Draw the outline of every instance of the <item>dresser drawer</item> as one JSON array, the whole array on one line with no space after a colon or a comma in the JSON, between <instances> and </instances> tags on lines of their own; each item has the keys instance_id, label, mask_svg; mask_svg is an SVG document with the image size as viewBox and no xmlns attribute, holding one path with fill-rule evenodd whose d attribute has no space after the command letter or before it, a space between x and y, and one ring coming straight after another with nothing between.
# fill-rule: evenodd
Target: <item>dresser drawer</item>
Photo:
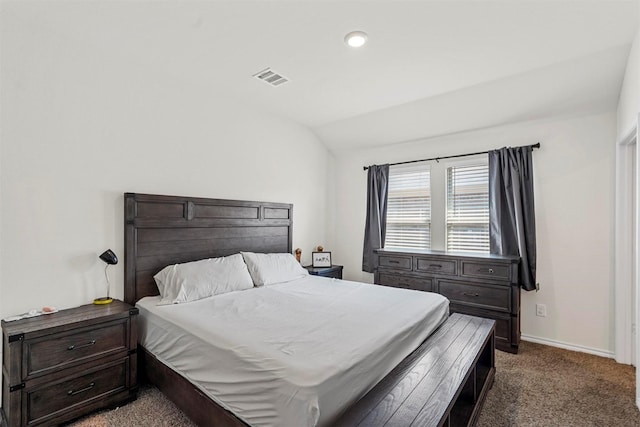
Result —
<instances>
[{"instance_id":1,"label":"dresser drawer","mask_svg":"<svg viewBox=\"0 0 640 427\"><path fill-rule=\"evenodd\" d=\"M376 251L379 263L375 278L377 283L389 286L417 289L439 293L449 299L451 310L472 315L494 319L496 323L496 347L502 350L517 353L520 340L520 288L518 282L519 257L468 253L450 253L434 250L389 250L381 249Z\"/></svg>"},{"instance_id":2,"label":"dresser drawer","mask_svg":"<svg viewBox=\"0 0 640 427\"><path fill-rule=\"evenodd\" d=\"M410 289L429 292L432 291L432 279L412 276L408 276L393 274L388 274L380 273L378 279L378 284L388 286L407 289Z\"/></svg>"},{"instance_id":3,"label":"dresser drawer","mask_svg":"<svg viewBox=\"0 0 640 427\"><path fill-rule=\"evenodd\" d=\"M439 280L438 285L439 293L448 298L452 303L505 312L511 312L511 288L508 286L497 286L473 284L443 280Z\"/></svg>"},{"instance_id":4,"label":"dresser drawer","mask_svg":"<svg viewBox=\"0 0 640 427\"><path fill-rule=\"evenodd\" d=\"M379 267L386 268L390 268L406 270L412 270L412 258L409 256L400 256L382 255L378 257L379 263Z\"/></svg>"},{"instance_id":5,"label":"dresser drawer","mask_svg":"<svg viewBox=\"0 0 640 427\"><path fill-rule=\"evenodd\" d=\"M415 257L415 263L414 270L429 273L436 274L457 275L457 265L456 261L425 257Z\"/></svg>"},{"instance_id":6,"label":"dresser drawer","mask_svg":"<svg viewBox=\"0 0 640 427\"><path fill-rule=\"evenodd\" d=\"M492 311L488 311L480 309L476 309L466 306L451 304L450 307L450 311L481 317L492 319L496 321L495 330L496 347L504 351L509 351L513 353L514 349L510 343L518 343L520 338L517 332L515 323L516 323L518 319L506 313L499 313Z\"/></svg>"},{"instance_id":7,"label":"dresser drawer","mask_svg":"<svg viewBox=\"0 0 640 427\"><path fill-rule=\"evenodd\" d=\"M126 389L127 383L128 358L96 368L91 372L63 380L59 382L42 386L25 392L27 396L27 423L31 424L43 421L47 418L56 416L61 412L73 410L79 406L88 404L91 400L107 398L109 394L117 393Z\"/></svg>"},{"instance_id":8,"label":"dresser drawer","mask_svg":"<svg viewBox=\"0 0 640 427\"><path fill-rule=\"evenodd\" d=\"M128 349L127 336L127 319L114 322L101 324L95 327L85 328L69 333L52 334L42 338L25 341L26 355L26 369L25 376L29 377L42 374L74 364L79 363L88 359L123 350Z\"/></svg>"},{"instance_id":9,"label":"dresser drawer","mask_svg":"<svg viewBox=\"0 0 640 427\"><path fill-rule=\"evenodd\" d=\"M487 278L503 280L510 280L510 269L509 265L488 263L481 263L465 261L462 261L461 276L480 278Z\"/></svg>"}]
</instances>

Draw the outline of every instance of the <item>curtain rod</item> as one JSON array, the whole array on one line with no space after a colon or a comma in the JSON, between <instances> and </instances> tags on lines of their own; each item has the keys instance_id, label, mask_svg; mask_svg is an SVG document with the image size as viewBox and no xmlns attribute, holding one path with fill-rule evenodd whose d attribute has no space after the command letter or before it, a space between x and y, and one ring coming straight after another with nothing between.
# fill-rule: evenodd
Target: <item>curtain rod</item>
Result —
<instances>
[{"instance_id":1,"label":"curtain rod","mask_svg":"<svg viewBox=\"0 0 640 427\"><path fill-rule=\"evenodd\" d=\"M480 152L470 153L464 154L454 155L439 157L424 159L408 161L392 163L389 164L389 166L407 164L434 160L438 162L443 159L457 158L462 157L477 155L484 154L488 154L490 151L484 151ZM531 147L532 149L536 148L540 148L541 144L539 143L523 147ZM362 170L368 170L370 166L364 166ZM515 148L521 148L520 146Z\"/></svg>"}]
</instances>

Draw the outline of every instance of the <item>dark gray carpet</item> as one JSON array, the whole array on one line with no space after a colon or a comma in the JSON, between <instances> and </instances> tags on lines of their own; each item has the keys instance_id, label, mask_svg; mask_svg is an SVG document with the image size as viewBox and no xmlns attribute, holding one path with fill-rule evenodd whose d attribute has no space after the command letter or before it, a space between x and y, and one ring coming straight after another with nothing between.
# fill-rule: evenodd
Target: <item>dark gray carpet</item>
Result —
<instances>
[{"instance_id":1,"label":"dark gray carpet","mask_svg":"<svg viewBox=\"0 0 640 427\"><path fill-rule=\"evenodd\" d=\"M635 369L627 365L621 365L610 359L524 342L518 355L496 351L496 380L487 397L478 425L480 427L507 426L560 426L564 427L613 426L640 426L640 412L635 405ZM194 426L185 416L155 388L142 386L138 400L116 410L100 412L70 424L74 427L104 427L127 426L135 427L176 426Z\"/></svg>"}]
</instances>

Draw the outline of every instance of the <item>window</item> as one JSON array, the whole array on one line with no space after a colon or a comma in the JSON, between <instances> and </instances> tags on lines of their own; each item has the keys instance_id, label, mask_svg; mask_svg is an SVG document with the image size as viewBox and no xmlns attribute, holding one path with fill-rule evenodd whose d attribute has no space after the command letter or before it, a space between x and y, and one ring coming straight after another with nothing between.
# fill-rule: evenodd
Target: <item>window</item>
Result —
<instances>
[{"instance_id":1,"label":"window","mask_svg":"<svg viewBox=\"0 0 640 427\"><path fill-rule=\"evenodd\" d=\"M463 252L489 253L489 210L488 187L488 160L486 154L472 158L451 160L431 163L419 163L391 166L389 172L389 183L385 248L398 249L430 249Z\"/></svg>"},{"instance_id":2,"label":"window","mask_svg":"<svg viewBox=\"0 0 640 427\"><path fill-rule=\"evenodd\" d=\"M447 195L446 230L446 243L447 251L457 251L489 253L489 208L488 185L488 165L484 164L474 165L454 166L447 168Z\"/></svg>"},{"instance_id":3,"label":"window","mask_svg":"<svg viewBox=\"0 0 640 427\"><path fill-rule=\"evenodd\" d=\"M403 248L426 249L430 248L431 197L430 190L430 169L428 165L421 163L417 164L392 166L389 172L389 182L385 248Z\"/></svg>"}]
</instances>

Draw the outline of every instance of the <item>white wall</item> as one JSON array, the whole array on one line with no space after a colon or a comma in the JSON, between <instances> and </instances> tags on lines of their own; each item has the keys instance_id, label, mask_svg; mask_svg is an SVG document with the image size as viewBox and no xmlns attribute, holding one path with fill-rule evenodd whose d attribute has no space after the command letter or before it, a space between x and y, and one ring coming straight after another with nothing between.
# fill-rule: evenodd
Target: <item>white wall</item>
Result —
<instances>
[{"instance_id":1,"label":"white wall","mask_svg":"<svg viewBox=\"0 0 640 427\"><path fill-rule=\"evenodd\" d=\"M636 126L640 109L640 29L636 35L630 51L619 99L617 113L617 130L618 140L624 137L632 128Z\"/></svg>"},{"instance_id":2,"label":"white wall","mask_svg":"<svg viewBox=\"0 0 640 427\"><path fill-rule=\"evenodd\" d=\"M372 275L361 272L362 245L366 202L366 173L361 169L364 165L424 158L485 150L505 146L527 145L540 141L543 148L534 152L539 292L522 292L522 334L556 341L607 355L612 352L612 247L614 150L611 141L615 140L616 116L611 113L553 121L530 122L375 149L336 152L336 191L335 258L345 265L345 279L372 281ZM535 303L547 304L547 318L535 317Z\"/></svg>"},{"instance_id":3,"label":"white wall","mask_svg":"<svg viewBox=\"0 0 640 427\"><path fill-rule=\"evenodd\" d=\"M87 45L83 38L69 39L29 21L2 20L1 70L1 151L0 172L1 192L0 249L2 256L0 279L0 318L48 305L64 308L86 303L105 293L103 264L96 256L109 247L123 260L123 193L127 191L164 194L286 202L294 204L294 247L302 247L304 260L309 261L312 247L325 240L327 185L325 180L332 156L309 130L297 124L251 110L192 84L118 56L118 45L106 51ZM110 270L114 297L123 298L123 262Z\"/></svg>"},{"instance_id":4,"label":"white wall","mask_svg":"<svg viewBox=\"0 0 640 427\"><path fill-rule=\"evenodd\" d=\"M634 39L627 62L624 78L620 94L617 111L617 134L616 143L620 142L625 138L639 125L638 120L640 116L640 28ZM617 162L618 196L618 207L617 218L624 218L624 209L628 208L622 195L626 187L624 175L625 168L622 163L627 160L621 157L622 153L626 154L630 151L620 147L616 147L619 153ZM617 346L618 351L627 348L625 344L627 330L624 325L627 318L623 303L622 309L618 315L618 323L617 338L621 340ZM627 285L621 282L617 284L619 297L624 298L628 293ZM636 291L635 317L636 331L639 317L638 310L640 306L640 294ZM640 408L640 382L636 375L636 405ZM636 345L635 358L640 352L640 342L636 335ZM628 362L626 355L617 354L616 359ZM624 227L629 224L621 221L618 227ZM640 219L636 218L634 223L640 223ZM636 215L640 215L640 211L636 209ZM639 9L639 23L640 21L640 7Z\"/></svg>"}]
</instances>

